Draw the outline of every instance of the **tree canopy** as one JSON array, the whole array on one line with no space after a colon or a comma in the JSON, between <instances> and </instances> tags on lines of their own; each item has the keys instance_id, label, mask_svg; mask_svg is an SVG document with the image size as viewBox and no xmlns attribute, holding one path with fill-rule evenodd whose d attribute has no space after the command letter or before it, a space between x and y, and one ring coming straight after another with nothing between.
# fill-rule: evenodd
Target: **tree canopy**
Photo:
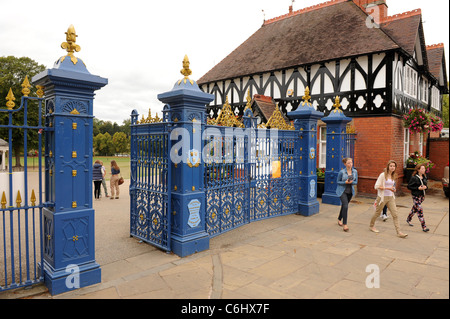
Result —
<instances>
[{"instance_id":1,"label":"tree canopy","mask_svg":"<svg viewBox=\"0 0 450 319\"><path fill-rule=\"evenodd\" d=\"M27 57L19 58L12 56L0 57L0 109L5 111L7 100L6 98L10 89L14 95L15 99L15 109L20 108L22 94L21 92L22 88L21 86L27 75L30 82L33 76L45 70L45 66ZM27 123L24 123L24 111L13 112L13 125L22 126L25 124L29 126L37 126L39 113L37 101L29 101L28 106L27 119ZM16 129L12 131L13 149L16 159L16 166L21 166L20 160L20 156L23 151L24 145L24 131ZM27 139L28 149L37 148L38 134L37 130L28 130ZM9 121L8 112L0 111L0 125L7 125ZM8 130L4 128L0 130L0 138L9 141L9 137ZM29 96L35 96L33 89Z\"/></svg>"}]
</instances>

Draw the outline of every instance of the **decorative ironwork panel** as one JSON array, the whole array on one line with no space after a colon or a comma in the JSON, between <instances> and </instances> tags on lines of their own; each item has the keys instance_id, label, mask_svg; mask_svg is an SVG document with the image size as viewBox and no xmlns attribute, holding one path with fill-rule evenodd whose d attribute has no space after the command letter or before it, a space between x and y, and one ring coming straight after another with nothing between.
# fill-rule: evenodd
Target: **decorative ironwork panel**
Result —
<instances>
[{"instance_id":1,"label":"decorative ironwork panel","mask_svg":"<svg viewBox=\"0 0 450 319\"><path fill-rule=\"evenodd\" d=\"M11 89L8 98L7 109L0 106L0 137L8 143L8 157L2 164L6 166L5 172L0 165L0 196L1 200L0 213L0 292L7 290L28 286L42 282L44 278L41 266L43 262L43 213L44 201L42 197L43 192L43 156L42 152L44 139L43 132L47 130L44 123L43 106L43 98L27 97L30 92L27 77L23 85L23 96L19 107L15 107L14 98ZM15 142L23 146L23 171L13 171L13 151ZM28 172L28 165L31 161L38 172ZM36 150L30 155L32 149ZM34 178L29 178L32 173Z\"/></svg>"},{"instance_id":2,"label":"decorative ironwork panel","mask_svg":"<svg viewBox=\"0 0 450 319\"><path fill-rule=\"evenodd\" d=\"M131 173L130 196L131 205L130 226L130 234L135 237L160 248L165 250L170 251L170 238L171 224L170 212L171 212L169 195L170 191L170 163L169 159L170 149L170 141L168 133L163 131L166 126L161 123L151 124L137 124L132 122L131 147L132 156L131 161Z\"/></svg>"},{"instance_id":3,"label":"decorative ironwork panel","mask_svg":"<svg viewBox=\"0 0 450 319\"><path fill-rule=\"evenodd\" d=\"M206 198L206 219L207 231L212 237L241 226L248 222L249 207L248 202L248 184L246 176L248 176L247 167L244 162L245 156L245 146L247 138L245 135L238 135L226 136L224 128L220 128L221 134L218 136L211 137L205 147L205 176Z\"/></svg>"},{"instance_id":4,"label":"decorative ironwork panel","mask_svg":"<svg viewBox=\"0 0 450 319\"><path fill-rule=\"evenodd\" d=\"M207 231L212 237L254 221L298 212L296 191L298 180L298 173L294 169L295 147L295 139L299 134L294 131L279 131L272 135L269 130L255 130L253 135L239 134L239 130L235 130L232 137L227 135L226 128L214 126L221 133L212 137L206 142L205 149L206 161L205 165L206 209Z\"/></svg>"}]
</instances>

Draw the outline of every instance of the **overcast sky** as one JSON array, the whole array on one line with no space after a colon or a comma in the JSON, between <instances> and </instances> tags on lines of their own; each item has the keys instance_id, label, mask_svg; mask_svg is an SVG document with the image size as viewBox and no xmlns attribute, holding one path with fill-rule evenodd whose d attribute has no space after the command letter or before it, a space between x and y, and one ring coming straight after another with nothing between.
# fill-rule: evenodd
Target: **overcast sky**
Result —
<instances>
[{"instance_id":1,"label":"overcast sky","mask_svg":"<svg viewBox=\"0 0 450 319\"><path fill-rule=\"evenodd\" d=\"M51 69L55 61L66 53L60 47L69 26L73 24L78 35L77 44L81 46L81 52L74 54L84 61L90 73L108 78L110 84L97 92L94 104L94 114L97 118L122 124L123 120L128 119L133 109L137 109L140 114L147 114L150 107L153 114L162 110L163 105L157 99L157 95L171 90L175 82L181 78L182 61L186 53L189 57L193 73L191 79L196 80L206 73L260 28L265 17L270 19L287 13L292 0L193 0L189 1L175 0L156 1L130 0L126 1L108 0L79 0L75 1L31 0L12 1L0 0L0 56L29 57ZM421 8L423 16L426 45L444 42L445 46L447 69L450 63L448 59L449 45L449 0L387 0L390 15ZM322 3L324 0L295 0L294 10Z\"/></svg>"}]
</instances>

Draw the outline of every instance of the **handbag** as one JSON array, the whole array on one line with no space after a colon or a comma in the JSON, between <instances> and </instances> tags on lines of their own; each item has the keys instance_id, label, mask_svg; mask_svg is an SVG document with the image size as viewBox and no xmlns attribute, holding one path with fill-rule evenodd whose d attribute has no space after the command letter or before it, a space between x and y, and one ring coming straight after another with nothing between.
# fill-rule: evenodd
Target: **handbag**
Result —
<instances>
[{"instance_id":1,"label":"handbag","mask_svg":"<svg viewBox=\"0 0 450 319\"><path fill-rule=\"evenodd\" d=\"M121 175L118 181L118 185L122 185L124 182L124 180L122 176Z\"/></svg>"}]
</instances>

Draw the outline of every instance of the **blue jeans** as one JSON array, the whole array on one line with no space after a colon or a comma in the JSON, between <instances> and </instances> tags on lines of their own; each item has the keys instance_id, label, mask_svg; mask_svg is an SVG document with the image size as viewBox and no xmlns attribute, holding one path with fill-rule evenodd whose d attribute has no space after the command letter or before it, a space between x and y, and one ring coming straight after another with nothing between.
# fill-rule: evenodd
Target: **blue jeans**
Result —
<instances>
[{"instance_id":1,"label":"blue jeans","mask_svg":"<svg viewBox=\"0 0 450 319\"><path fill-rule=\"evenodd\" d=\"M347 225L348 213L348 207L351 200L353 196L351 193L345 193L345 192L341 195L340 199L342 204L341 206L340 213L338 219L339 221L343 221L343 225Z\"/></svg>"}]
</instances>

